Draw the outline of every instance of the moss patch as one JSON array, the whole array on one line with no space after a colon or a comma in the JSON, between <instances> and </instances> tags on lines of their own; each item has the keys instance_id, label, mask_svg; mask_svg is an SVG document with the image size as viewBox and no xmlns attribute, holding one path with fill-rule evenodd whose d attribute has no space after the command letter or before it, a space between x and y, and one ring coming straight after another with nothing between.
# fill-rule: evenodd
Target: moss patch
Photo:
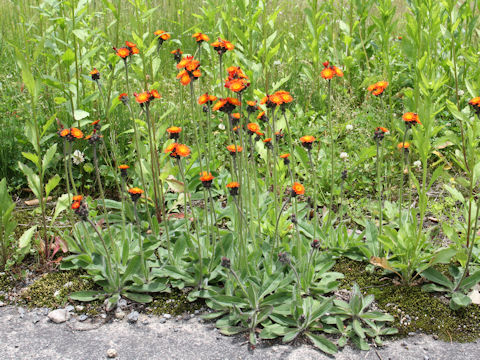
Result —
<instances>
[{"instance_id":1,"label":"moss patch","mask_svg":"<svg viewBox=\"0 0 480 360\"><path fill-rule=\"evenodd\" d=\"M345 276L340 287L349 288L355 282L360 286L362 292L375 295L375 299L379 308L390 313L395 319L393 326L399 330L398 336L405 336L412 332L420 332L435 335L445 341L469 342L480 338L480 306L472 305L466 308L455 311L450 309L448 303L443 302L437 295L422 291L420 286L395 286L390 280L385 278L382 270L374 270L371 274L365 270L367 264L343 258L335 264L334 271L342 272Z\"/></svg>"},{"instance_id":2,"label":"moss patch","mask_svg":"<svg viewBox=\"0 0 480 360\"><path fill-rule=\"evenodd\" d=\"M9 276L5 273L0 273L0 300L2 301L6 301L8 292L9 292L13 285L13 282L10 276Z\"/></svg>"},{"instance_id":3,"label":"moss patch","mask_svg":"<svg viewBox=\"0 0 480 360\"><path fill-rule=\"evenodd\" d=\"M188 293L176 289L172 289L172 292L168 293L154 294L154 298L153 302L147 305L146 312L156 315L170 314L173 316L181 315L185 313L192 313L196 310L202 309L205 305L204 301L200 300L201 299L191 302L187 299Z\"/></svg>"},{"instance_id":4,"label":"moss patch","mask_svg":"<svg viewBox=\"0 0 480 360\"><path fill-rule=\"evenodd\" d=\"M55 308L63 306L67 303L69 294L77 291L90 290L95 289L95 284L89 279L82 278L83 273L79 271L63 271L61 272L47 273L30 285L24 293L23 292L22 298L30 308L37 307L42 307Z\"/></svg>"}]
</instances>

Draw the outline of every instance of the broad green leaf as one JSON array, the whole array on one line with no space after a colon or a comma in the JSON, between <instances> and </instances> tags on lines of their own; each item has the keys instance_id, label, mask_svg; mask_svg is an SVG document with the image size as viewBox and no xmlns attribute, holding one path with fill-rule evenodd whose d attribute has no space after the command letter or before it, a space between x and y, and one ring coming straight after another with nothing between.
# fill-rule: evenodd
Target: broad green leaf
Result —
<instances>
[{"instance_id":1,"label":"broad green leaf","mask_svg":"<svg viewBox=\"0 0 480 360\"><path fill-rule=\"evenodd\" d=\"M457 310L463 307L466 307L471 304L471 298L464 294L459 292L452 293L452 297L449 305L451 309L456 310Z\"/></svg>"},{"instance_id":2,"label":"broad green leaf","mask_svg":"<svg viewBox=\"0 0 480 360\"><path fill-rule=\"evenodd\" d=\"M338 352L338 348L335 345L335 344L325 338L325 337L313 334L314 333L307 332L306 334L308 338L312 341L313 345L322 351L328 354L335 354Z\"/></svg>"},{"instance_id":3,"label":"broad green leaf","mask_svg":"<svg viewBox=\"0 0 480 360\"><path fill-rule=\"evenodd\" d=\"M39 166L39 162L38 157L37 155L32 153L22 152L22 155L27 159L33 162L37 167Z\"/></svg>"},{"instance_id":4,"label":"broad green leaf","mask_svg":"<svg viewBox=\"0 0 480 360\"><path fill-rule=\"evenodd\" d=\"M50 193L59 183L61 178L60 177L57 173L55 176L51 178L45 186L45 197L48 197Z\"/></svg>"},{"instance_id":5,"label":"broad green leaf","mask_svg":"<svg viewBox=\"0 0 480 360\"><path fill-rule=\"evenodd\" d=\"M19 248L20 252L24 255L28 253L30 249L31 244L31 240L37 228L36 224L27 230L23 233L19 240Z\"/></svg>"},{"instance_id":6,"label":"broad green leaf","mask_svg":"<svg viewBox=\"0 0 480 360\"><path fill-rule=\"evenodd\" d=\"M82 301L87 302L96 300L102 297L104 297L104 294L99 291L78 291L80 292L75 292L71 294L70 294L69 298L73 300Z\"/></svg>"},{"instance_id":7,"label":"broad green leaf","mask_svg":"<svg viewBox=\"0 0 480 360\"><path fill-rule=\"evenodd\" d=\"M137 293L125 292L121 294L129 299L139 303L149 303L153 301L153 299L150 295Z\"/></svg>"},{"instance_id":8,"label":"broad green leaf","mask_svg":"<svg viewBox=\"0 0 480 360\"><path fill-rule=\"evenodd\" d=\"M89 117L90 113L86 111L80 109L76 109L75 111L74 109L74 119L78 121L86 118Z\"/></svg>"}]
</instances>

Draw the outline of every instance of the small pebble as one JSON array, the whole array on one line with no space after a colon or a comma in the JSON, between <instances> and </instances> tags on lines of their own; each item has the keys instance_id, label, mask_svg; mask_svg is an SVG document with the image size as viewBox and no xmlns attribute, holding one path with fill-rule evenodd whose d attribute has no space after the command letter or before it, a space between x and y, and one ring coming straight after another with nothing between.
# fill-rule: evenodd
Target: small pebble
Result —
<instances>
[{"instance_id":1,"label":"small pebble","mask_svg":"<svg viewBox=\"0 0 480 360\"><path fill-rule=\"evenodd\" d=\"M69 305L65 307L65 311L66 309L69 313L70 312L74 311L75 308L73 307L75 306Z\"/></svg>"},{"instance_id":2,"label":"small pebble","mask_svg":"<svg viewBox=\"0 0 480 360\"><path fill-rule=\"evenodd\" d=\"M162 315L164 316L163 317L166 319L171 319L172 317L173 316L167 313Z\"/></svg>"},{"instance_id":3,"label":"small pebble","mask_svg":"<svg viewBox=\"0 0 480 360\"><path fill-rule=\"evenodd\" d=\"M118 356L118 352L114 349L112 348L107 350L107 357L110 358L116 358Z\"/></svg>"},{"instance_id":4,"label":"small pebble","mask_svg":"<svg viewBox=\"0 0 480 360\"><path fill-rule=\"evenodd\" d=\"M159 319L159 322L163 324L164 323L166 322L166 319L162 317L162 318Z\"/></svg>"},{"instance_id":5,"label":"small pebble","mask_svg":"<svg viewBox=\"0 0 480 360\"><path fill-rule=\"evenodd\" d=\"M6 306L5 305L5 303L1 301L0 302L0 307Z\"/></svg>"},{"instance_id":6,"label":"small pebble","mask_svg":"<svg viewBox=\"0 0 480 360\"><path fill-rule=\"evenodd\" d=\"M119 309L115 312L115 318L119 320L124 319L126 315L125 312Z\"/></svg>"},{"instance_id":7,"label":"small pebble","mask_svg":"<svg viewBox=\"0 0 480 360\"><path fill-rule=\"evenodd\" d=\"M57 309L48 313L48 318L53 322L58 324L61 323L65 322L70 319L70 314L64 309Z\"/></svg>"},{"instance_id":8,"label":"small pebble","mask_svg":"<svg viewBox=\"0 0 480 360\"><path fill-rule=\"evenodd\" d=\"M32 319L32 323L35 324L37 324L40 320L40 318L39 317L35 315Z\"/></svg>"},{"instance_id":9,"label":"small pebble","mask_svg":"<svg viewBox=\"0 0 480 360\"><path fill-rule=\"evenodd\" d=\"M85 307L81 305L77 305L76 307L75 305L75 310L79 312L83 311L85 308Z\"/></svg>"},{"instance_id":10,"label":"small pebble","mask_svg":"<svg viewBox=\"0 0 480 360\"><path fill-rule=\"evenodd\" d=\"M18 311L20 318L23 318L25 314L25 309L23 307L19 307L18 310Z\"/></svg>"},{"instance_id":11,"label":"small pebble","mask_svg":"<svg viewBox=\"0 0 480 360\"><path fill-rule=\"evenodd\" d=\"M133 323L132 324L137 322L138 321L139 313L137 311L133 311L128 315L127 319L129 323Z\"/></svg>"},{"instance_id":12,"label":"small pebble","mask_svg":"<svg viewBox=\"0 0 480 360\"><path fill-rule=\"evenodd\" d=\"M84 314L83 314L78 317L78 321L82 322L88 319L88 316Z\"/></svg>"}]
</instances>

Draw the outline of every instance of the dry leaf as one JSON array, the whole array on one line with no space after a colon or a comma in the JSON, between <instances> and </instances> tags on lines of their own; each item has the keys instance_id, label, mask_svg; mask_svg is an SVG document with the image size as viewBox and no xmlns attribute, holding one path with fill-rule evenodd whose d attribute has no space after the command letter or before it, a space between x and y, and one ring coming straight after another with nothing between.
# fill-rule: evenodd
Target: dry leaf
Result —
<instances>
[{"instance_id":1,"label":"dry leaf","mask_svg":"<svg viewBox=\"0 0 480 360\"><path fill-rule=\"evenodd\" d=\"M32 200L28 200L24 202L26 205L31 206L39 205L39 199L34 199ZM44 198L44 202L52 201L52 197L50 195L47 199Z\"/></svg>"}]
</instances>

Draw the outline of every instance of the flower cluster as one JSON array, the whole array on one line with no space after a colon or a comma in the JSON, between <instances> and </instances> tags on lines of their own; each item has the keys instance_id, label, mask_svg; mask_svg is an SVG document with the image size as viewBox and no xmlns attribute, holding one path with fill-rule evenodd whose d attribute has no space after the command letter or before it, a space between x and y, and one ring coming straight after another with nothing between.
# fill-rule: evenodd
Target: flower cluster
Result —
<instances>
[{"instance_id":1,"label":"flower cluster","mask_svg":"<svg viewBox=\"0 0 480 360\"><path fill-rule=\"evenodd\" d=\"M171 139L175 139L175 140L179 138L179 135L182 130L182 128L181 127L173 126L166 129L167 133L169 133Z\"/></svg>"},{"instance_id":2,"label":"flower cluster","mask_svg":"<svg viewBox=\"0 0 480 360\"><path fill-rule=\"evenodd\" d=\"M215 111L221 111L228 114L232 113L236 106L240 106L240 104L241 104L239 100L235 98L228 97L224 99L219 99L219 101L213 106L212 110Z\"/></svg>"},{"instance_id":3,"label":"flower cluster","mask_svg":"<svg viewBox=\"0 0 480 360\"><path fill-rule=\"evenodd\" d=\"M98 81L100 79L100 75L99 71L95 68L91 71L90 70L90 74L93 81Z\"/></svg>"},{"instance_id":4,"label":"flower cluster","mask_svg":"<svg viewBox=\"0 0 480 360\"><path fill-rule=\"evenodd\" d=\"M212 184L212 182L214 178L211 173L204 171L200 173L200 180L205 188L210 188Z\"/></svg>"},{"instance_id":5,"label":"flower cluster","mask_svg":"<svg viewBox=\"0 0 480 360\"><path fill-rule=\"evenodd\" d=\"M213 102L217 100L217 97L213 95L209 95L208 93L205 93L198 98L198 103L199 105L203 105L205 104L209 106L213 104Z\"/></svg>"},{"instance_id":6,"label":"flower cluster","mask_svg":"<svg viewBox=\"0 0 480 360\"><path fill-rule=\"evenodd\" d=\"M158 44L160 47L163 43L165 41L169 39L170 39L171 35L166 32L163 30L158 30L154 32L154 34L158 39Z\"/></svg>"},{"instance_id":7,"label":"flower cluster","mask_svg":"<svg viewBox=\"0 0 480 360\"><path fill-rule=\"evenodd\" d=\"M84 136L83 132L79 129L74 127L67 129L61 129L58 134L59 134L59 136L66 139L71 142L72 142L76 139L80 139L84 137Z\"/></svg>"},{"instance_id":8,"label":"flower cluster","mask_svg":"<svg viewBox=\"0 0 480 360\"><path fill-rule=\"evenodd\" d=\"M130 195L133 202L139 201L138 200L144 192L143 190L137 187L133 187L128 190L128 192Z\"/></svg>"},{"instance_id":9,"label":"flower cluster","mask_svg":"<svg viewBox=\"0 0 480 360\"><path fill-rule=\"evenodd\" d=\"M228 77L225 82L225 87L231 90L232 92L239 93L243 92L246 88L250 86L250 83L248 82L248 78L243 72L240 67L231 66L227 69Z\"/></svg>"},{"instance_id":10,"label":"flower cluster","mask_svg":"<svg viewBox=\"0 0 480 360\"><path fill-rule=\"evenodd\" d=\"M388 86L390 84L386 81L380 81L376 83L369 86L368 86L367 90L375 96L378 96L382 94Z\"/></svg>"},{"instance_id":11,"label":"flower cluster","mask_svg":"<svg viewBox=\"0 0 480 360\"><path fill-rule=\"evenodd\" d=\"M73 196L72 200L71 209L74 210L75 214L81 218L82 220L86 220L88 217L88 209L86 203L84 203L82 195L75 195L77 196Z\"/></svg>"},{"instance_id":12,"label":"flower cluster","mask_svg":"<svg viewBox=\"0 0 480 360\"><path fill-rule=\"evenodd\" d=\"M324 68L321 72L321 77L327 80L331 80L332 79L336 76L337 77L343 77L343 72L342 70L335 66L331 66L328 61L327 61L323 63Z\"/></svg>"},{"instance_id":13,"label":"flower cluster","mask_svg":"<svg viewBox=\"0 0 480 360\"><path fill-rule=\"evenodd\" d=\"M218 39L218 40L210 44L219 55L223 55L224 53L228 51L232 51L234 49L234 45L230 42L226 40L219 38Z\"/></svg>"},{"instance_id":14,"label":"flower cluster","mask_svg":"<svg viewBox=\"0 0 480 360\"><path fill-rule=\"evenodd\" d=\"M188 157L190 154L190 148L186 145L177 143L173 143L169 145L168 145L166 149L165 148L165 153L170 155L172 157L178 159L181 157Z\"/></svg>"},{"instance_id":15,"label":"flower cluster","mask_svg":"<svg viewBox=\"0 0 480 360\"><path fill-rule=\"evenodd\" d=\"M385 134L389 133L389 131L387 128L383 127L377 127L375 130L374 134L374 138L376 141L380 141L384 139Z\"/></svg>"},{"instance_id":16,"label":"flower cluster","mask_svg":"<svg viewBox=\"0 0 480 360\"><path fill-rule=\"evenodd\" d=\"M302 136L300 139L301 142L303 147L305 147L309 152L312 148L313 143L316 139L316 138L310 135L305 135L307 136Z\"/></svg>"},{"instance_id":17,"label":"flower cluster","mask_svg":"<svg viewBox=\"0 0 480 360\"><path fill-rule=\"evenodd\" d=\"M196 41L199 45L200 44L205 41L207 42L211 39L206 35L202 33L198 32L192 35L193 39L194 37Z\"/></svg>"},{"instance_id":18,"label":"flower cluster","mask_svg":"<svg viewBox=\"0 0 480 360\"><path fill-rule=\"evenodd\" d=\"M146 91L139 94L135 93L134 94L136 102L142 106L147 105L147 107L154 98L160 99L161 97L157 90L152 90L150 91Z\"/></svg>"},{"instance_id":19,"label":"flower cluster","mask_svg":"<svg viewBox=\"0 0 480 360\"><path fill-rule=\"evenodd\" d=\"M181 61L182 57L183 51L179 49L175 49L177 50L172 50L171 53L173 55L174 59L177 64Z\"/></svg>"},{"instance_id":20,"label":"flower cluster","mask_svg":"<svg viewBox=\"0 0 480 360\"><path fill-rule=\"evenodd\" d=\"M240 185L238 182L231 182L226 185L226 186L229 190L230 191L230 195L234 196L238 195L238 192Z\"/></svg>"},{"instance_id":21,"label":"flower cluster","mask_svg":"<svg viewBox=\"0 0 480 360\"><path fill-rule=\"evenodd\" d=\"M125 42L126 46L118 49L114 47L113 50L117 52L115 53L120 57L126 61L130 56L137 54L139 54L139 51L136 45L137 44L135 44L131 42L127 41Z\"/></svg>"},{"instance_id":22,"label":"flower cluster","mask_svg":"<svg viewBox=\"0 0 480 360\"><path fill-rule=\"evenodd\" d=\"M275 94L268 95L263 98L260 103L262 105L266 105L267 108L275 108L275 107L287 104L293 101L293 98L289 92L281 90L274 93Z\"/></svg>"},{"instance_id":23,"label":"flower cluster","mask_svg":"<svg viewBox=\"0 0 480 360\"><path fill-rule=\"evenodd\" d=\"M202 75L199 69L200 65L199 61L194 59L193 56L185 56L177 65L177 69L182 70L178 73L177 77L182 85L188 85L192 81L197 79Z\"/></svg>"}]
</instances>

